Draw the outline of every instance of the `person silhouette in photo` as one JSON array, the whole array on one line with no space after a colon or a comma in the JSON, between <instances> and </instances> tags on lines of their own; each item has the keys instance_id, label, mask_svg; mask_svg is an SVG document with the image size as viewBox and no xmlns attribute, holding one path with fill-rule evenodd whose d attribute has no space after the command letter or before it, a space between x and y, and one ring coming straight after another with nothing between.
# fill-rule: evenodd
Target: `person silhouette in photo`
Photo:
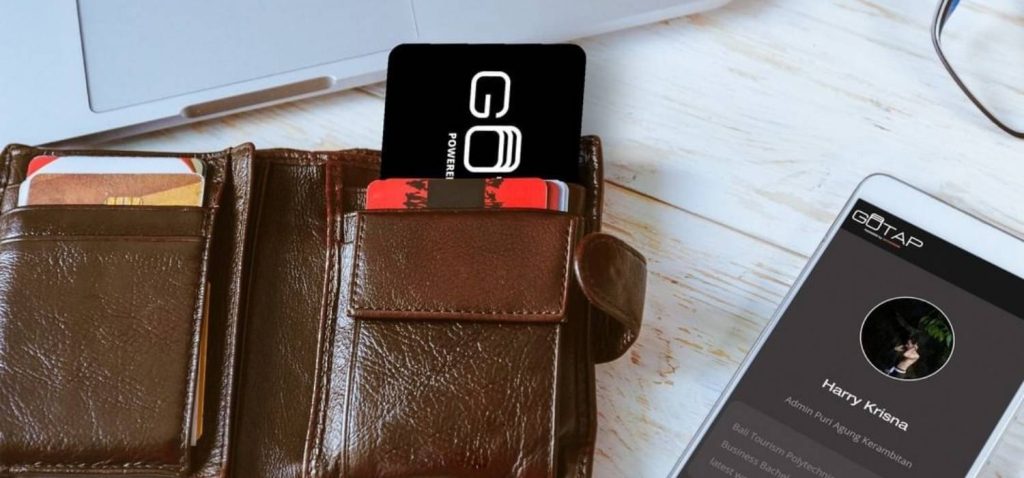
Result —
<instances>
[{"instance_id":1,"label":"person silhouette in photo","mask_svg":"<svg viewBox=\"0 0 1024 478\"><path fill-rule=\"evenodd\" d=\"M950 358L953 347L953 332L951 324L942 311L930 303L910 297L900 297L883 302L870 311L863 324L861 331L861 346L867 360L878 372L898 380L914 380L928 377L940 370Z\"/></svg>"},{"instance_id":2,"label":"person silhouette in photo","mask_svg":"<svg viewBox=\"0 0 1024 478\"><path fill-rule=\"evenodd\" d=\"M920 358L919 350L920 336L918 332L905 331L901 335L899 343L892 350L891 357L888 362L893 365L885 371L887 375L898 378L907 378L913 366L917 363Z\"/></svg>"}]
</instances>

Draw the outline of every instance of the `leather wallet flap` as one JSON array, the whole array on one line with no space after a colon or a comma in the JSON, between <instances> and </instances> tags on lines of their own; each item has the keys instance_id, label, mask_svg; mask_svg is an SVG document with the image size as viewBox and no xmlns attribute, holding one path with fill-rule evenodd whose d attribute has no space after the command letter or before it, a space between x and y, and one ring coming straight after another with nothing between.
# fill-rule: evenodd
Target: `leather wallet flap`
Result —
<instances>
[{"instance_id":1,"label":"leather wallet flap","mask_svg":"<svg viewBox=\"0 0 1024 478\"><path fill-rule=\"evenodd\" d=\"M646 261L640 253L621 240L605 233L593 233L584 237L577 246L574 255L574 270L583 292L593 306L609 320L595 322L614 329L594 336L600 341L603 337L605 343L598 343L595 352L596 360L603 363L613 360L623 355L637 338L641 327L646 286Z\"/></svg>"},{"instance_id":2,"label":"leather wallet flap","mask_svg":"<svg viewBox=\"0 0 1024 478\"><path fill-rule=\"evenodd\" d=\"M363 212L357 216L355 256L349 313L356 318L429 319L534 322L559 322L564 318L570 278L570 261L578 217L544 211L513 210L495 211L465 210Z\"/></svg>"},{"instance_id":3,"label":"leather wallet flap","mask_svg":"<svg viewBox=\"0 0 1024 478\"><path fill-rule=\"evenodd\" d=\"M167 153L90 150L51 150L11 144L0 155L0 405L0 476L133 476L196 477L225 476L233 408L238 296L242 279L241 260L250 184L247 179L253 148L249 145L211 153ZM99 163L112 156L191 157L203 161L206 188L203 207L151 206L114 207L94 204L37 204L18 206L18 193L32 159L41 154L61 156L93 156Z\"/></svg>"}]
</instances>

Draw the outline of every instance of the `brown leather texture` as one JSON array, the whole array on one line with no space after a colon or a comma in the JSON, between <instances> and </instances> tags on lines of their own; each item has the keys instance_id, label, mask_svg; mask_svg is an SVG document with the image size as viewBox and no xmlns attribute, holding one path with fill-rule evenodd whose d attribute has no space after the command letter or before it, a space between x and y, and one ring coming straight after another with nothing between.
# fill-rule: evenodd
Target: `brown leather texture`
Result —
<instances>
[{"instance_id":1,"label":"brown leather texture","mask_svg":"<svg viewBox=\"0 0 1024 478\"><path fill-rule=\"evenodd\" d=\"M43 150L15 145L2 152L0 215L0 477L44 476L301 477L589 477L595 434L594 364L621 356L640 330L646 269L643 257L623 242L601 233L601 151L596 137L582 139L580 163L586 194L579 214L531 210L478 210L362 211L366 185L379 176L379 154L368 150L325 151L254 150L250 144L211 154ZM150 208L74 206L14 207L28 161L37 154L195 156L208 164L207 204L201 208ZM199 329L205 315L209 329L205 390L198 390ZM193 401L203 396L203 434L194 447L190 442Z\"/></svg>"},{"instance_id":2,"label":"brown leather texture","mask_svg":"<svg viewBox=\"0 0 1024 478\"><path fill-rule=\"evenodd\" d=\"M0 217L0 437L0 476L36 476L67 475L218 476L226 466L233 397L234 348L232 336L238 316L229 299L240 293L237 257L212 241L213 236L232 237L231 229L242 223L232 211L225 212L222 206L235 204L232 172L251 160L252 146L195 155L207 164L206 205L193 208L112 208L92 206L16 206L17 189L33 156L58 152L14 145L2 153ZM203 439L191 447L192 412L197 390L200 322L208 315L210 327ZM60 151L64 154L138 155L143 153Z\"/></svg>"},{"instance_id":3,"label":"brown leather texture","mask_svg":"<svg viewBox=\"0 0 1024 478\"><path fill-rule=\"evenodd\" d=\"M646 260L642 254L620 239L604 233L591 233L578 243L573 260L573 267L583 293L606 319L603 325L606 329L604 334L595 334L595 340L599 340L595 353L595 359L599 362L608 362L621 357L637 339L640 332L646 286Z\"/></svg>"}]
</instances>

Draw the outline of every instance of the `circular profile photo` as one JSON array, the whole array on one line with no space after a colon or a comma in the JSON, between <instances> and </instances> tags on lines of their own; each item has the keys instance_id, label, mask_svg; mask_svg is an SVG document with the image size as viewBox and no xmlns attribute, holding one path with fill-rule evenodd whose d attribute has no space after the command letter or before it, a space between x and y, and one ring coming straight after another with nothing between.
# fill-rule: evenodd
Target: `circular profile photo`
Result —
<instances>
[{"instance_id":1,"label":"circular profile photo","mask_svg":"<svg viewBox=\"0 0 1024 478\"><path fill-rule=\"evenodd\" d=\"M861 343L864 354L870 364L881 373L893 379L910 381L923 379L938 373L950 359L954 348L954 331L946 315L932 303L914 297L900 297L887 300L874 307L865 318L861 331Z\"/></svg>"}]
</instances>

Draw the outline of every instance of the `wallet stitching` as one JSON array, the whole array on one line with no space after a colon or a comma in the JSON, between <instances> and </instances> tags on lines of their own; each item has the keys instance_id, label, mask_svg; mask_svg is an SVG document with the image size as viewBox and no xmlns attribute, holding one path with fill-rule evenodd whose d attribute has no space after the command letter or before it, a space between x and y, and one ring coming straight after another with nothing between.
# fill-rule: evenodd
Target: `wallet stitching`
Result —
<instances>
[{"instance_id":1,"label":"wallet stitching","mask_svg":"<svg viewBox=\"0 0 1024 478\"><path fill-rule=\"evenodd\" d=\"M335 152L313 152L285 149L265 150L261 154L266 155L260 160L269 163L299 165L321 165L330 161L338 161L348 167L357 167L374 171L379 170L379 155L370 150L358 149L343 150Z\"/></svg>"},{"instance_id":2,"label":"wallet stitching","mask_svg":"<svg viewBox=\"0 0 1024 478\"><path fill-rule=\"evenodd\" d=\"M365 279L363 249L358 246L363 243L365 235L365 221L360 219L358 229L355 257L355 278L350 287L350 294L353 310L375 312L412 312L435 313L475 314L492 315L560 315L564 313L564 304L568 283L568 276L571 252L562 255L562 283L559 295L563 301L563 306L558 310L498 310L420 307L384 307L359 305L362 301L362 287L356 287L356 283L362 284ZM575 220L570 220L565 230L564 236L565 248L570 248L572 244L571 237Z\"/></svg>"},{"instance_id":3,"label":"wallet stitching","mask_svg":"<svg viewBox=\"0 0 1024 478\"><path fill-rule=\"evenodd\" d=\"M319 372L316 396L316 417L315 439L312 445L312 452L308 465L310 473L314 476L319 476L317 467L322 453L323 439L325 429L327 402L326 396L329 385L329 375L334 366L331 352L335 339L335 327L330 310L335 308L335 299L328 299L324 306L321 319L324 323L324 343L320 346L319 355L322 361L322 368ZM328 281L332 281L336 276L336 268L333 264L337 259L331 258L331 264L327 275ZM336 295L336 291L332 289L328 296Z\"/></svg>"},{"instance_id":4,"label":"wallet stitching","mask_svg":"<svg viewBox=\"0 0 1024 478\"><path fill-rule=\"evenodd\" d=\"M346 379L346 385L347 391L345 399L344 415L345 419L344 428L343 468L343 476L349 476L350 460L349 452L350 450L350 425L352 421L352 404L353 388L358 360L358 351L361 334L361 321L354 321L353 328L352 348L350 352L350 364Z\"/></svg>"},{"instance_id":5,"label":"wallet stitching","mask_svg":"<svg viewBox=\"0 0 1024 478\"><path fill-rule=\"evenodd\" d=\"M357 148L355 149L343 150L335 153L327 152L321 153L328 159L341 162L346 166L353 166L375 170L379 170L380 166L380 155L378 151L366 149Z\"/></svg>"},{"instance_id":6,"label":"wallet stitching","mask_svg":"<svg viewBox=\"0 0 1024 478\"><path fill-rule=\"evenodd\" d=\"M326 353L328 349L327 343L334 340L330 338L331 332L327 317L332 299L329 291L325 289L324 300L319 316L321 340L317 350L317 367L314 385L314 392L311 413L313 432L312 443L305 444L309 450L308 462L306 460L304 473L308 473L312 476L318 476L318 471L316 465L320 456L323 432L324 410L325 376L324 369L331 367L328 363L329 359ZM331 207L332 196L331 191L331 166L321 161L324 166L327 182L327 186L325 191L328 219L327 262L327 269L325 273L325 287L329 288L334 269L334 226L331 222L333 214ZM303 157L294 159L309 160L308 154Z\"/></svg>"},{"instance_id":7,"label":"wallet stitching","mask_svg":"<svg viewBox=\"0 0 1024 478\"><path fill-rule=\"evenodd\" d=\"M0 171L0 191L3 191L5 197L10 175L10 168L12 167L13 157L16 151L22 147L15 145L11 145L3 151L2 166L2 171Z\"/></svg>"},{"instance_id":8,"label":"wallet stitching","mask_svg":"<svg viewBox=\"0 0 1024 478\"><path fill-rule=\"evenodd\" d=\"M161 242L174 243L203 242L205 238L200 236L169 236L123 235L60 235L40 233L36 234L26 234L0 239L0 245L21 242L83 242L87 241L100 242Z\"/></svg>"},{"instance_id":9,"label":"wallet stitching","mask_svg":"<svg viewBox=\"0 0 1024 478\"><path fill-rule=\"evenodd\" d=\"M380 164L380 158L379 154L370 150L356 149L344 150L337 153L322 153L326 159L333 161L339 161L347 167L357 167L365 169L379 170Z\"/></svg>"},{"instance_id":10,"label":"wallet stitching","mask_svg":"<svg viewBox=\"0 0 1024 478\"><path fill-rule=\"evenodd\" d=\"M551 352L551 356L555 357L552 369L552 384L550 392L552 397L551 410L551 415L549 423L550 428L548 438L549 443L548 450L548 457L547 476L550 478L555 478L555 468L557 467L556 456L558 426L557 426L559 414L558 415L560 396L558 392L559 386L559 382L558 378L562 367L560 349L563 340L566 340L564 324L558 324L555 330L555 340L552 341Z\"/></svg>"},{"instance_id":11,"label":"wallet stitching","mask_svg":"<svg viewBox=\"0 0 1024 478\"><path fill-rule=\"evenodd\" d=\"M12 170L14 166L14 160L16 155L30 148L20 145L10 145L5 151L3 169L0 181L2 181L2 188L0 188L0 192L2 192L2 198L6 198L8 194L8 190L10 185L10 179L12 176Z\"/></svg>"},{"instance_id":12,"label":"wallet stitching","mask_svg":"<svg viewBox=\"0 0 1024 478\"><path fill-rule=\"evenodd\" d=\"M9 472L18 473L26 472L31 473L62 473L68 470L87 470L103 472L139 470L158 470L178 472L185 470L178 465L166 465L143 462L132 462L119 465L111 465L103 462L97 463L80 462L68 463L54 463L36 462L34 463L9 465L5 468L0 468L0 470L8 470Z\"/></svg>"},{"instance_id":13,"label":"wallet stitching","mask_svg":"<svg viewBox=\"0 0 1024 478\"><path fill-rule=\"evenodd\" d=\"M553 386L554 408L552 420L552 429L550 462L554 465L556 460L555 449L558 440L554 435L557 425L560 397L558 393L558 372L562 364L559 344L555 344L554 355L560 359L556 359L556 372ZM580 391L586 387L581 387L581 383L586 381L581 372L584 362L577 356L572 365L574 371L573 376L575 397L580 397ZM586 423L584 410L587 406L584 393L584 407L574 406L576 424L584 424L586 429L590 425ZM569 242L566 257L572 257L575 244L578 240L579 229L572 228L572 238ZM559 341L571 339L566 332L567 326L559 323L558 332ZM549 476L555 476L554 470L552 467L549 471ZM568 297L565 297L566 303L570 303ZM575 401L579 404L579 398Z\"/></svg>"},{"instance_id":14,"label":"wallet stitching","mask_svg":"<svg viewBox=\"0 0 1024 478\"><path fill-rule=\"evenodd\" d=\"M345 398L344 414L342 464L343 476L349 476L350 458L349 454L350 448L350 430L353 392L352 385L355 379L361 330L361 321L356 320L352 326L352 341L346 380L346 388L347 392ZM355 283L361 282L359 274L361 259L364 230L364 219L362 215L356 215L359 224L356 241L354 245L354 267L356 276L350 281L349 290L349 300L355 302Z\"/></svg>"},{"instance_id":15,"label":"wallet stitching","mask_svg":"<svg viewBox=\"0 0 1024 478\"><path fill-rule=\"evenodd\" d=\"M575 407L577 425L581 425L583 442L587 443L593 425L590 418L593 411L593 395L590 391L590 384L593 380L593 370L588 371L590 338L590 326L589 322L591 309L589 304L584 304L582 313L588 320L580 327L584 331L582 340L580 340L583 354L578 353L574 361L576 386L574 391L577 398L577 404L582 405ZM578 478L583 478L578 461L576 466ZM580 240L578 235L576 241Z\"/></svg>"},{"instance_id":16,"label":"wallet stitching","mask_svg":"<svg viewBox=\"0 0 1024 478\"><path fill-rule=\"evenodd\" d=\"M272 165L295 166L322 166L324 162L322 159L315 159L307 157L278 156L274 157L270 157L263 160L266 163L268 167Z\"/></svg>"},{"instance_id":17,"label":"wallet stitching","mask_svg":"<svg viewBox=\"0 0 1024 478\"><path fill-rule=\"evenodd\" d=\"M338 287L334 286L338 278L338 270L337 263L340 259L339 250L340 246L337 215L330 207L335 200L333 187L335 187L334 181L330 181L326 192L330 226L329 232L330 236L325 288L325 301L321 315L321 321L325 330L324 342L320 345L319 356L323 361L323 365L319 373L314 405L316 411L315 438L312 444L311 455L307 464L308 470L314 477L319 475L316 466L320 459L322 449L326 417L326 397L330 372L333 368L333 355L329 353L333 348L336 332L336 315L332 316L332 310L336 310L338 297ZM333 179L334 167L328 163L326 171L329 180Z\"/></svg>"},{"instance_id":18,"label":"wallet stitching","mask_svg":"<svg viewBox=\"0 0 1024 478\"><path fill-rule=\"evenodd\" d=\"M590 209L590 215L595 224L599 224L600 217L601 186L598 173L600 166L598 159L598 151L596 142L592 141L588 141L588 151L587 155L591 166L589 175L591 180L591 185L593 189L593 196Z\"/></svg>"}]
</instances>

